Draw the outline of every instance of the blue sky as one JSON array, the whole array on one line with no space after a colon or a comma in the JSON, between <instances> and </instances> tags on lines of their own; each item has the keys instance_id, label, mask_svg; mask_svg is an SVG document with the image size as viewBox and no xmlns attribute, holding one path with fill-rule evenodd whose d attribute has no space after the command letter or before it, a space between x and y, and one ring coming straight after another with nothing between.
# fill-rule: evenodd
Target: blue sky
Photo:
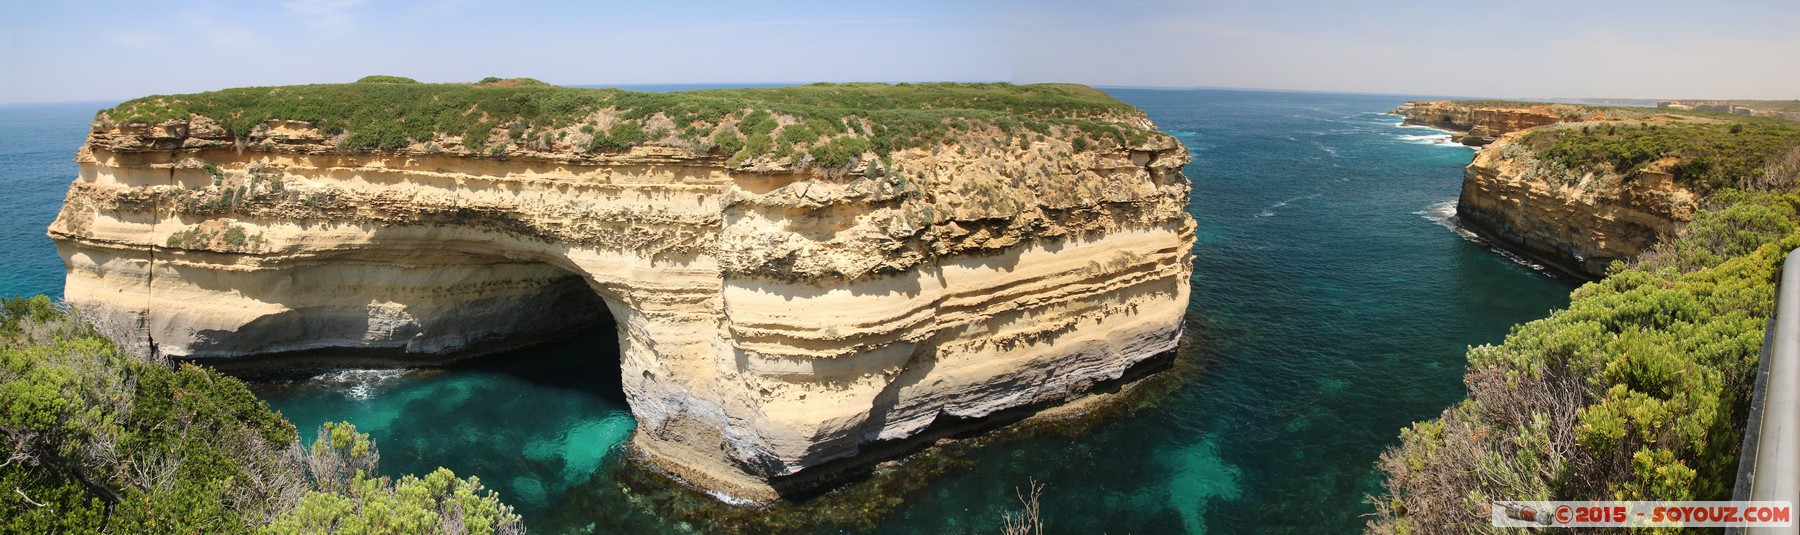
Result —
<instances>
[{"instance_id":1,"label":"blue sky","mask_svg":"<svg viewBox=\"0 0 1800 535\"><path fill-rule=\"evenodd\" d=\"M103 100L241 86L346 81L374 73L409 76L428 82L470 81L487 76L529 76L560 84L591 84L949 80L1068 81L1100 85L1195 86L1509 97L1800 98L1800 1L1743 2L1537 2L1376 1L1356 2L1122 0L1107 2L1001 0L877 2L566 2L519 0L362 0L57 2L0 0L0 102Z\"/></svg>"}]
</instances>

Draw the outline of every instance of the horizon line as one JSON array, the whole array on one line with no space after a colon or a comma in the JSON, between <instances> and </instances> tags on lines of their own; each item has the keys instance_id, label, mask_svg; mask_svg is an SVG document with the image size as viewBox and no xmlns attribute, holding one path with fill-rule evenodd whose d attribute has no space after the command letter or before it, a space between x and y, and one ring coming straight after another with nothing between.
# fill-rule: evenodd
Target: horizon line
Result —
<instances>
[{"instance_id":1,"label":"horizon line","mask_svg":"<svg viewBox=\"0 0 1800 535\"><path fill-rule=\"evenodd\" d=\"M1576 100L1651 101L1672 100L1763 101L1784 101L1784 99L1686 98L1567 97L1502 97L1475 95L1437 95L1426 93L1405 93L1381 91L1363 91L1198 85L1151 85L1066 82L1041 82L1021 83L1010 80L984 80L879 81L869 82L678 82L602 83L553 84L561 87L584 88L614 88L630 90L635 87L656 86L689 86L731 88L725 86L752 87L780 87L801 86L819 83L875 83L898 84L947 83L1011 83L1021 85L1040 83L1068 83L1103 89L1152 90L1174 91L1191 90L1213 90L1257 92L1414 97L1433 97L1453 100L1480 99L1531 101ZM23 101L0 102L0 106L66 104L119 103L146 96L182 93L157 93L138 97L99 99ZM457 83L453 82L423 82L428 83Z\"/></svg>"}]
</instances>

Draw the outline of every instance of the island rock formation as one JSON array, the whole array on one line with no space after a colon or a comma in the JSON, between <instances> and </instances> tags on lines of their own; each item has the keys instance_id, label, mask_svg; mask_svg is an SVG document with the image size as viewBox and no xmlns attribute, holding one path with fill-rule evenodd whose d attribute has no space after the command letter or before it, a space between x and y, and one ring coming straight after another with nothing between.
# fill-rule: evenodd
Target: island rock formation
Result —
<instances>
[{"instance_id":1,"label":"island rock formation","mask_svg":"<svg viewBox=\"0 0 1800 535\"><path fill-rule=\"evenodd\" d=\"M1573 105L1476 106L1457 102L1409 102L1390 112L1405 117L1405 123L1452 130L1463 144L1483 147L1466 168L1457 206L1458 224L1492 242L1577 279L1589 280L1604 277L1613 261L1633 259L1690 220L1697 205L1697 194L1676 181L1672 169L1680 160L1668 157L1625 174L1608 170L1574 169L1544 156L1541 147L1526 138L1531 132L1557 128L1603 127L1614 120Z\"/></svg>"},{"instance_id":2,"label":"island rock formation","mask_svg":"<svg viewBox=\"0 0 1800 535\"><path fill-rule=\"evenodd\" d=\"M97 115L63 209L49 230L67 266L66 300L106 324L131 349L223 367L332 365L361 360L424 365L531 344L611 317L617 325L624 390L638 425L631 442L635 457L699 488L759 501L818 486L849 470L929 442L941 433L1049 406L1154 369L1177 345L1188 300L1194 238L1184 148L1136 110L1089 88L1055 85L846 85L654 94L510 84L359 84L230 90L129 102Z\"/></svg>"}]
</instances>

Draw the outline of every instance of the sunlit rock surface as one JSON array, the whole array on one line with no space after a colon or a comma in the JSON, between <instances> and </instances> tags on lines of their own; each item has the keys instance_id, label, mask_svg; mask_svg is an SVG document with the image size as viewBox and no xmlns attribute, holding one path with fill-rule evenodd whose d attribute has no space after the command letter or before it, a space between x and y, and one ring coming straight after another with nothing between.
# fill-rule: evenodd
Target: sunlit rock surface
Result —
<instances>
[{"instance_id":1,"label":"sunlit rock surface","mask_svg":"<svg viewBox=\"0 0 1800 535\"><path fill-rule=\"evenodd\" d=\"M612 318L619 331L624 389L639 425L632 442L636 457L699 487L755 500L817 485L841 471L930 439L929 429L1068 399L1175 348L1188 298L1194 222L1187 214L1186 150L1167 135L1076 142L1074 129L1008 132L980 125L955 131L947 142L859 155L842 168L822 169L800 157L733 158L707 147L654 138L617 151L593 151L589 134L574 124L546 130L541 142L494 141L486 151L449 133L397 148L353 150L307 121L267 120L242 136L199 114L152 124L127 123L102 113L77 159L81 169L50 232L67 264L67 301L98 316L134 349L223 366L302 366L350 356L375 363L426 364L530 344ZM1136 112L1092 119L1147 131L1154 127ZM605 111L589 116L606 131Z\"/></svg>"}]
</instances>

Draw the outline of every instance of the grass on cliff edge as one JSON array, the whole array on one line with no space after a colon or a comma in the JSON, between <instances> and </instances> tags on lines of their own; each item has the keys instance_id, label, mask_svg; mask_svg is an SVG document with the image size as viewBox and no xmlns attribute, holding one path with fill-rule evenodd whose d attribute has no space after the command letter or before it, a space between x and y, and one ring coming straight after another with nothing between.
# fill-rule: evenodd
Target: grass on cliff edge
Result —
<instances>
[{"instance_id":1,"label":"grass on cliff edge","mask_svg":"<svg viewBox=\"0 0 1800 535\"><path fill-rule=\"evenodd\" d=\"M1800 123L1776 118L1743 116L1710 111L1558 104L1535 102L1488 100L1457 100L1454 104L1485 108L1520 108L1550 106L1572 124L1532 129L1521 142L1541 156L1578 172L1616 173L1629 181L1663 157L1677 160L1668 170L1680 185L1701 194L1728 189L1761 190L1781 189L1792 184L1778 184L1763 180L1770 166L1793 165L1785 162L1800 159Z\"/></svg>"},{"instance_id":2,"label":"grass on cliff edge","mask_svg":"<svg viewBox=\"0 0 1800 535\"><path fill-rule=\"evenodd\" d=\"M1532 130L1522 141L1546 158L1578 171L1611 171L1630 179L1658 160L1673 157L1676 161L1669 170L1678 184L1701 193L1737 188L1755 190L1781 185L1761 182L1766 167L1794 157L1800 149L1800 124L1777 120L1743 120L1727 122L1671 121L1643 122L1600 122Z\"/></svg>"},{"instance_id":3,"label":"grass on cliff edge","mask_svg":"<svg viewBox=\"0 0 1800 535\"><path fill-rule=\"evenodd\" d=\"M371 77L358 83L239 88L185 95L158 95L131 100L96 114L97 123L162 123L201 114L218 122L238 138L246 137L267 120L309 121L329 135L342 135L339 145L352 150L399 148L457 137L468 147L500 154L512 146L552 147L573 145L590 152L620 151L645 142L659 141L719 152L738 161L758 155L810 156L824 166L842 165L852 156L871 151L882 156L897 150L949 142L958 134L992 127L1007 135L1054 135L1053 130L1073 129L1092 141L1110 140L1121 145L1139 145L1154 133L1121 121L1142 113L1096 89L1070 84L944 83L898 84L860 83L653 93L553 86L527 79L485 80L476 84L397 83L388 77Z\"/></svg>"}]
</instances>

